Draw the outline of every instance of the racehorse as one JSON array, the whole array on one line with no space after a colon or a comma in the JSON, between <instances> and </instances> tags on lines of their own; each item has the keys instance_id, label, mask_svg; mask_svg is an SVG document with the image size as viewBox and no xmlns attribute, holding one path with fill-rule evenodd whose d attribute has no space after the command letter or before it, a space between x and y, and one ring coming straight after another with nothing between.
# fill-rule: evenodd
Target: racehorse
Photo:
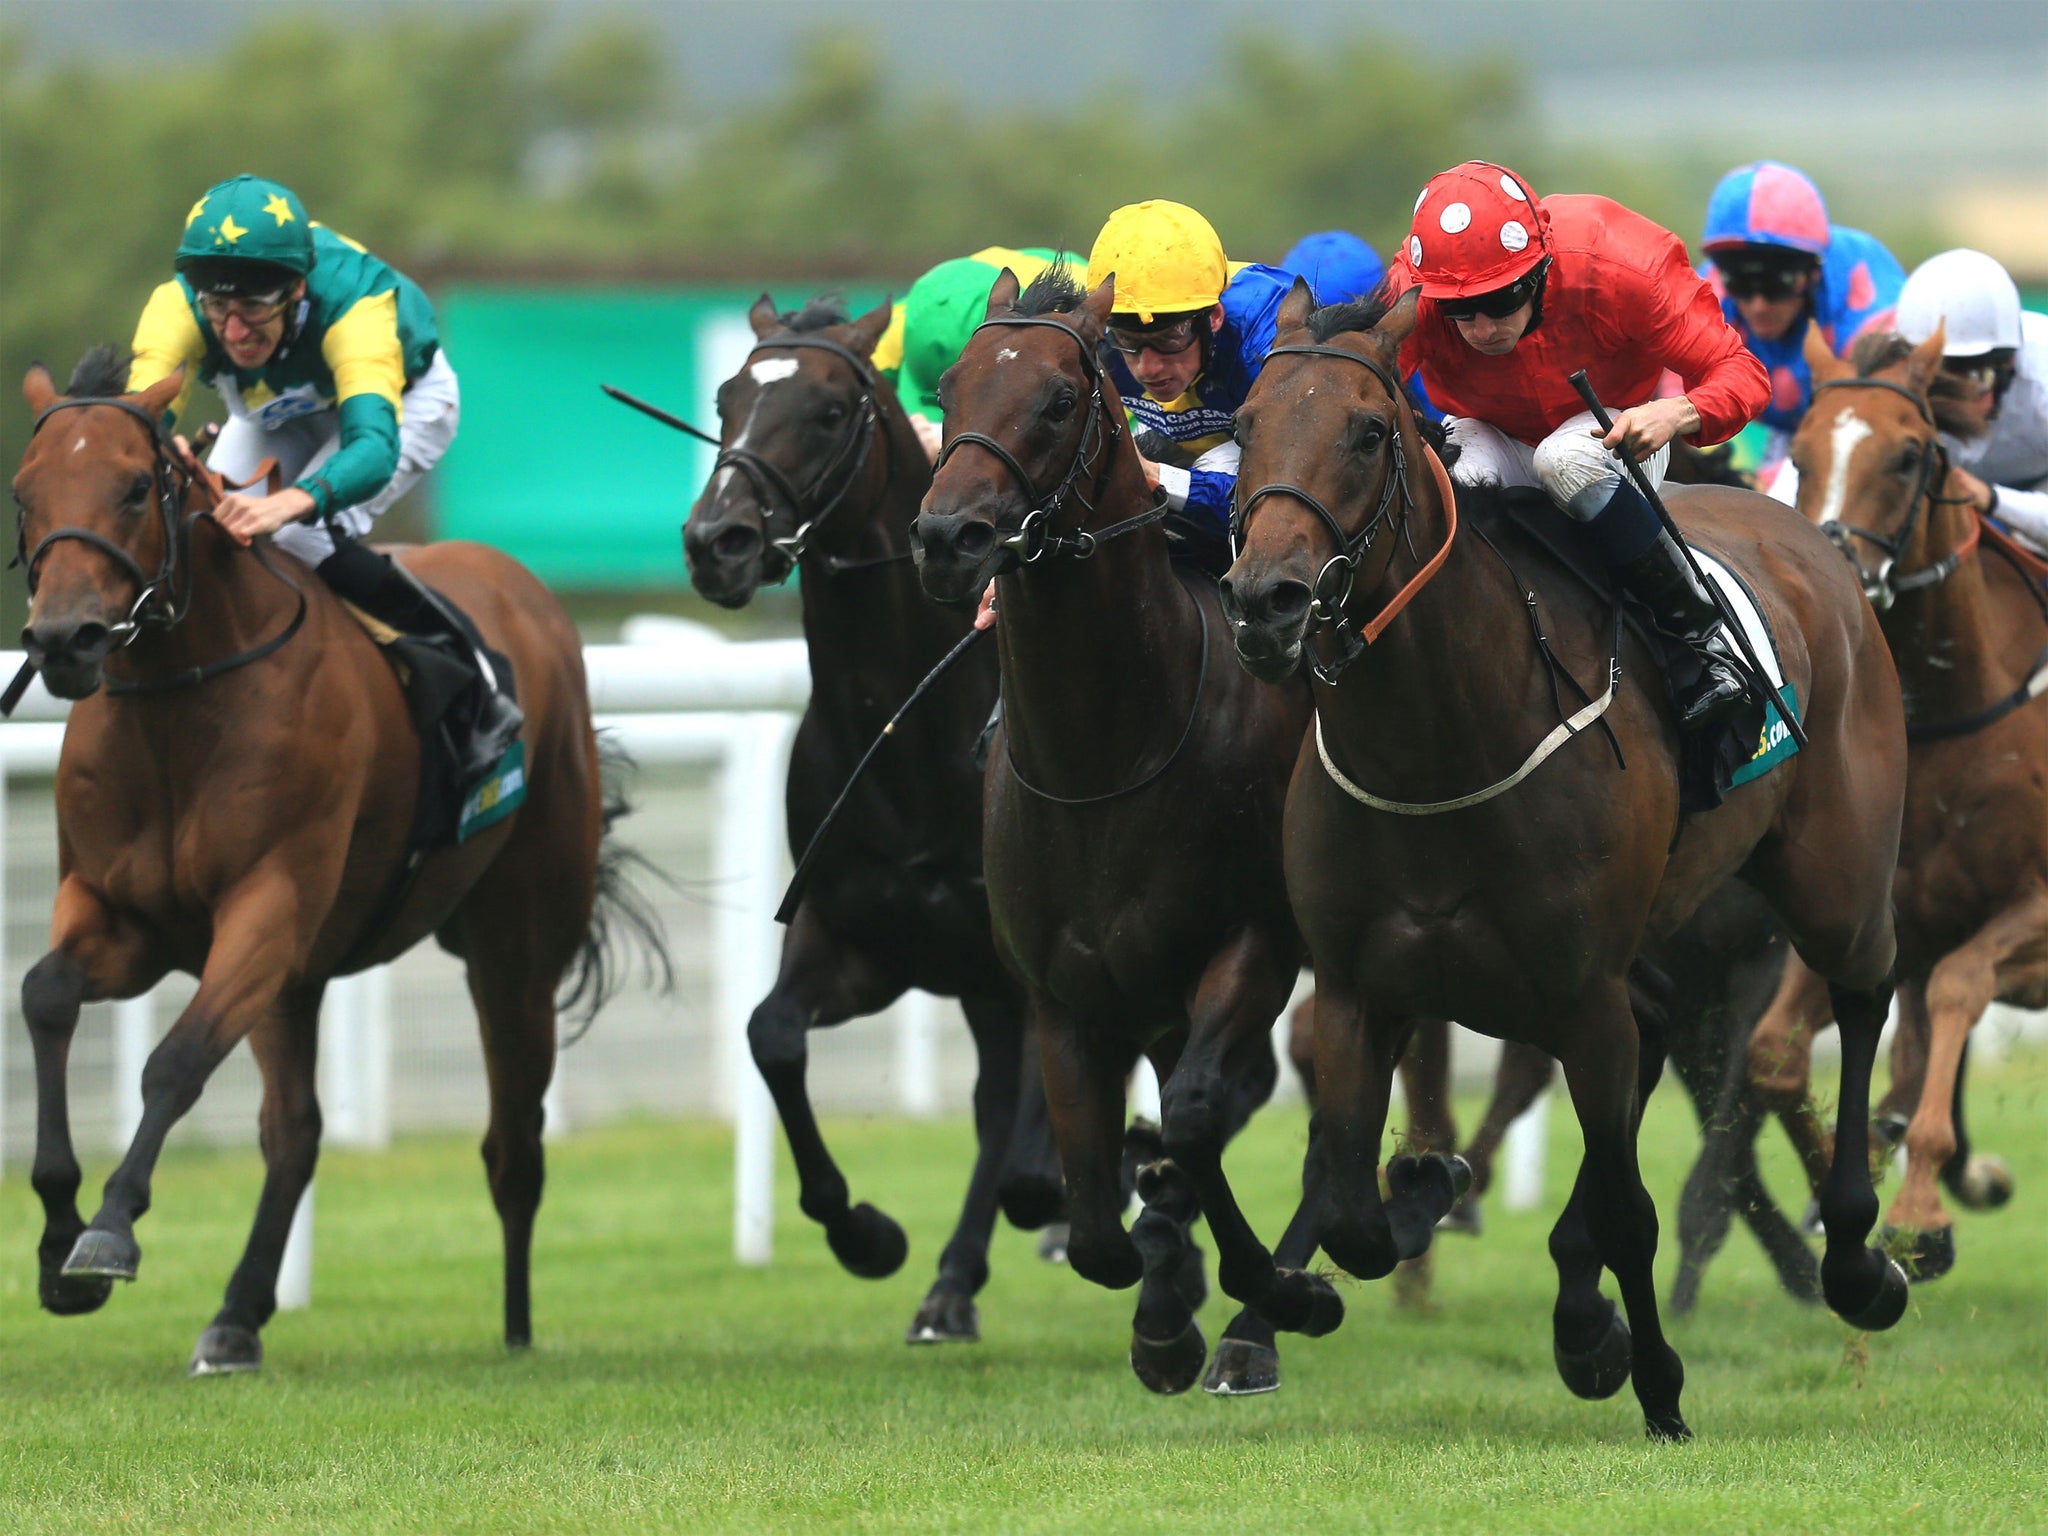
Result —
<instances>
[{"instance_id":1,"label":"racehorse","mask_svg":"<svg viewBox=\"0 0 2048 1536\"><path fill-rule=\"evenodd\" d=\"M1192 1314L1202 1280L1186 1227L1198 1210L1207 1216L1226 1276L1245 1226L1219 1162L1226 1139L1270 1090L1277 1070L1268 1034L1299 973L1302 952L1282 881L1278 837L1285 786L1309 712L1300 683L1259 684L1222 661L1225 634L1210 578L1174 569L1162 516L1097 353L1112 302L1111 280L1088 294L1057 265L1022 291L1009 271L997 277L982 324L940 385L946 435L916 534L924 590L942 603L971 603L995 575L1004 714L986 778L984 852L997 947L1024 984L1066 1183L1072 1268L1110 1289L1140 1285L1131 1350L1132 1369L1155 1392L1183 1391L1200 1375L1207 1348ZM1223 1281L1248 1310L1227 1328L1207 1385L1224 1394L1277 1385L1271 1325L1320 1333L1335 1325L1342 1307L1328 1281L1290 1267L1252 1296L1240 1278ZM1127 1234L1120 1171L1127 1073L1142 1050L1160 1076L1165 1158L1140 1173L1144 1210ZM1312 1226L1299 1214L1281 1256L1297 1267L1314 1254Z\"/></svg>"},{"instance_id":2,"label":"racehorse","mask_svg":"<svg viewBox=\"0 0 2048 1536\"><path fill-rule=\"evenodd\" d=\"M875 1279L896 1272L908 1252L902 1227L869 1204L849 1206L847 1184L825 1145L806 1093L806 1032L883 1009L909 987L960 998L980 1059L974 1101L978 1154L958 1223L908 1334L909 1342L972 1341L999 1197L1020 1225L1041 1226L1059 1215L1057 1168L1003 1175L1021 1105L1025 1140L1045 1141L1043 1098L1028 1070L1022 994L995 954L981 869L981 774L970 753L997 694L995 655L972 652L894 730L822 847L785 934L777 980L749 1021L751 1052L774 1097L797 1165L803 1212L824 1225L830 1247L851 1273ZM930 481L929 461L893 391L877 383L870 354L891 313L886 303L854 322L827 300L782 317L765 294L749 314L758 343L718 396L725 437L716 472L688 515L682 539L694 587L709 600L736 609L760 587L798 572L813 689L794 746L786 792L792 852L804 849L870 743L915 686L968 630L967 619L924 600L912 566L906 530Z\"/></svg>"},{"instance_id":3,"label":"racehorse","mask_svg":"<svg viewBox=\"0 0 2048 1536\"><path fill-rule=\"evenodd\" d=\"M166 1136L234 1045L246 1037L262 1073L261 1141L267 1172L248 1246L192 1359L193 1374L258 1369L289 1223L315 1168L321 1122L314 1084L319 1005L330 978L394 958L429 934L464 961L481 1028L492 1097L483 1155L504 1238L504 1339L514 1347L530 1343L529 1250L543 1182L542 1099L555 1062L558 989L594 1012L614 986L621 937L660 947L658 928L624 880L627 855L604 837L608 814L576 630L545 588L511 559L483 546L453 543L405 552L405 565L458 602L513 668L525 717L527 796L507 818L427 857L408 875L422 749L397 679L363 628L305 567L260 543L252 555L204 515L213 495L159 426L182 378L124 395L126 368L111 348L89 353L62 396L39 366L24 381L37 426L14 482L30 602L23 644L53 694L73 701L56 780L60 873L50 949L25 976L21 1003L34 1050L38 1111L32 1181L45 1209L38 1294L60 1316L96 1311L141 1262L133 1224L152 1204L151 1175ZM75 1204L81 1176L68 1129L66 1065L81 1003L140 995L173 969L199 977L197 993L148 1058L142 1077L142 1120L89 1226Z\"/></svg>"},{"instance_id":4,"label":"racehorse","mask_svg":"<svg viewBox=\"0 0 2048 1536\"><path fill-rule=\"evenodd\" d=\"M1906 1286L1898 1266L1861 1242L1877 1215L1863 1143L1871 1061L1887 1007L1895 943L1887 898L1903 793L1904 745L1896 673L1870 610L1829 545L1752 492L1701 486L1671 496L1689 530L1755 587L1805 711L1806 748L1708 810L1680 820L1677 729L1647 646L1589 583L1566 579L1546 547L1505 516L1493 487L1457 494L1396 381L1397 353L1415 318L1417 298L1320 310L1299 283L1279 311L1279 339L1239 415L1238 556L1221 591L1241 661L1259 677L1284 678L1314 659L1317 727L1303 746L1285 814L1288 886L1316 967L1323 1250L1352 1274L1375 1279L1421 1250L1458 1193L1455 1166L1433 1156L1388 1166L1389 1202L1374 1177L1392 1067L1418 1018L1443 1016L1540 1047L1561 1061L1587 1146L1574 1193L1550 1240L1560 1279L1553 1340L1561 1376L1581 1396L1607 1396L1632 1377L1652 1437L1685 1439L1681 1363L1662 1335L1651 1269L1657 1221L1635 1159L1640 1110L1662 1062L1657 1028L1631 1013L1627 972L1642 945L1672 931L1738 868L1766 895L1811 964L1831 981L1845 1040L1838 1152L1824 1199L1830 1237L1822 1278L1831 1305L1860 1327L1890 1327L1904 1311ZM1620 1281L1627 1324L1597 1289L1603 1265ZM1544 740L1568 690L1587 702Z\"/></svg>"},{"instance_id":5,"label":"racehorse","mask_svg":"<svg viewBox=\"0 0 2048 1536\"><path fill-rule=\"evenodd\" d=\"M1943 331L1916 347L1891 334L1863 338L1847 363L1810 338L1807 353L1818 395L1791 445L1799 476L1798 509L1839 545L1873 604L1901 674L1907 710L1908 794L1893 900L1898 915L1900 1027L1895 1041L1893 1090L1884 1109L1911 1117L1905 1129L1906 1176L1885 1220L1910 1243L1915 1278L1936 1279L1955 1262L1953 1218L1942 1206L1937 1180L1968 1207L2004 1205L2013 1187L1998 1159L1973 1154L1963 1134L1960 1107L1968 1033L1993 999L2024 1008L2048 1007L2048 789L2037 766L2048 759L2048 717L2032 704L2048 686L2048 593L2009 538L1986 526L1954 482L1938 430L1968 436L1981 429L1961 413L1940 375ZM1805 1107L1812 1032L1829 1020L1828 998L1795 969L1751 1043L1751 1072L1759 1094L1786 1119L1809 1165L1826 1154Z\"/></svg>"}]
</instances>

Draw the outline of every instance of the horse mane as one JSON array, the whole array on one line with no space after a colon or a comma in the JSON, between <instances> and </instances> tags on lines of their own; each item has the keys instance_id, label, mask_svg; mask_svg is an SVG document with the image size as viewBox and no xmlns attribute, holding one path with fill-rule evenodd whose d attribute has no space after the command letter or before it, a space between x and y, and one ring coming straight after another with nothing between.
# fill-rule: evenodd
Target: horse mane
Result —
<instances>
[{"instance_id":1,"label":"horse mane","mask_svg":"<svg viewBox=\"0 0 2048 1536\"><path fill-rule=\"evenodd\" d=\"M797 333L815 332L831 327L849 324L852 318L839 294L824 294L810 299L799 309L784 313L778 317L778 323L786 330Z\"/></svg>"},{"instance_id":2,"label":"horse mane","mask_svg":"<svg viewBox=\"0 0 2048 1536\"><path fill-rule=\"evenodd\" d=\"M129 353L113 344L102 344L93 347L82 356L63 392L70 398L94 397L98 398L123 396L127 393L130 364Z\"/></svg>"},{"instance_id":3,"label":"horse mane","mask_svg":"<svg viewBox=\"0 0 2048 1536\"><path fill-rule=\"evenodd\" d=\"M1367 298L1316 307L1308 316L1307 325L1314 342L1322 344L1344 334L1369 332L1381 321L1397 300L1389 282L1384 280ZM1459 445L1449 439L1446 427L1425 414L1413 390L1403 380L1403 392L1419 433L1432 449L1447 470L1457 462L1461 451Z\"/></svg>"},{"instance_id":4,"label":"horse mane","mask_svg":"<svg viewBox=\"0 0 2048 1536\"><path fill-rule=\"evenodd\" d=\"M1021 317L1071 313L1079 309L1088 296L1084 278L1064 261L1056 261L1042 271L1024 288L1011 312Z\"/></svg>"},{"instance_id":5,"label":"horse mane","mask_svg":"<svg viewBox=\"0 0 2048 1536\"><path fill-rule=\"evenodd\" d=\"M1942 432L1966 441L1984 435L1991 423L1979 421L1967 410L1962 382L1937 369L1925 392L1936 426ZM1894 332L1869 332L1855 340L1849 359L1859 378L1870 378L1903 363L1912 353L1916 344Z\"/></svg>"}]
</instances>

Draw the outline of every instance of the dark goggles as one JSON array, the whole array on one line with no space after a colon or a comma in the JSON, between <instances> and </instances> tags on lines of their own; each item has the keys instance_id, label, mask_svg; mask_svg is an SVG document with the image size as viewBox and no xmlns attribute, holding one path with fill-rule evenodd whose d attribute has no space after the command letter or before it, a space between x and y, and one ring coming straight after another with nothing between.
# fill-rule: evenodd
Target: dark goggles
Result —
<instances>
[{"instance_id":1,"label":"dark goggles","mask_svg":"<svg viewBox=\"0 0 2048 1536\"><path fill-rule=\"evenodd\" d=\"M1985 354L1965 357L1945 357L1940 365L1943 373L1968 386L1977 394L1992 392L2004 393L2015 371L2015 352L2011 349L1996 349Z\"/></svg>"},{"instance_id":2,"label":"dark goggles","mask_svg":"<svg viewBox=\"0 0 2048 1536\"><path fill-rule=\"evenodd\" d=\"M1797 297L1807 276L1814 268L1805 265L1760 264L1738 264L1719 268L1724 291L1738 300L1757 298L1778 301Z\"/></svg>"},{"instance_id":3,"label":"dark goggles","mask_svg":"<svg viewBox=\"0 0 2048 1536\"><path fill-rule=\"evenodd\" d=\"M1504 319L1533 302L1541 292L1551 259L1546 256L1529 272L1509 286L1483 294L1461 298L1436 300L1435 305L1439 314L1452 321L1468 321L1479 316L1495 319Z\"/></svg>"},{"instance_id":4,"label":"dark goggles","mask_svg":"<svg viewBox=\"0 0 2048 1536\"><path fill-rule=\"evenodd\" d=\"M1166 357L1186 351L1198 338L1196 323L1202 315L1188 315L1165 324L1142 329L1113 326L1106 327L1105 337L1109 345L1122 355L1134 357L1147 349Z\"/></svg>"}]
</instances>

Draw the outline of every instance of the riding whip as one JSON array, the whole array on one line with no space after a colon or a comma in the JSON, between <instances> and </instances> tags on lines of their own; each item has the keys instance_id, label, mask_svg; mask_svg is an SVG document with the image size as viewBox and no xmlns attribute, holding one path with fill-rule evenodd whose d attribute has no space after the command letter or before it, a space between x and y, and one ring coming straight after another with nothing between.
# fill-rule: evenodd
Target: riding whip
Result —
<instances>
[{"instance_id":1,"label":"riding whip","mask_svg":"<svg viewBox=\"0 0 2048 1536\"><path fill-rule=\"evenodd\" d=\"M1707 577L1651 482L1625 446L1611 450L1620 459L1639 491L1654 510L1662 526L1677 545L1699 585L1708 594L1727 631L1740 648L1755 683L1763 689L1800 749L1808 746L1807 734L1759 659L1746 632L1732 612L1718 583ZM1612 431L1613 422L1592 387L1585 369L1572 373L1568 379L1604 433Z\"/></svg>"},{"instance_id":2,"label":"riding whip","mask_svg":"<svg viewBox=\"0 0 2048 1536\"><path fill-rule=\"evenodd\" d=\"M912 708L965 653L992 630L970 629L916 686L863 755L817 828L798 862L775 915L776 921L786 925L792 920L814 862L852 791L879 750Z\"/></svg>"},{"instance_id":3,"label":"riding whip","mask_svg":"<svg viewBox=\"0 0 2048 1536\"><path fill-rule=\"evenodd\" d=\"M723 447L719 438L656 406L649 402L609 384L601 384L600 388L610 397L664 424L696 438L714 447Z\"/></svg>"}]
</instances>

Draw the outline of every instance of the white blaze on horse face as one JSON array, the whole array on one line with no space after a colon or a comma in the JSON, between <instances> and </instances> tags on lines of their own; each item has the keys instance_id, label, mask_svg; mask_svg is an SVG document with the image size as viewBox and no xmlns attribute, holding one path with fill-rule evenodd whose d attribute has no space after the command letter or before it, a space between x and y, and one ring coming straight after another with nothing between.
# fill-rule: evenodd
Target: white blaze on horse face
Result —
<instances>
[{"instance_id":1,"label":"white blaze on horse face","mask_svg":"<svg viewBox=\"0 0 2048 1536\"><path fill-rule=\"evenodd\" d=\"M998 362L1005 362L1016 359L1020 354L1016 348L1000 348L997 354Z\"/></svg>"},{"instance_id":2,"label":"white blaze on horse face","mask_svg":"<svg viewBox=\"0 0 2048 1536\"><path fill-rule=\"evenodd\" d=\"M74 444L72 451L74 454L85 449L87 441L86 436L82 434Z\"/></svg>"},{"instance_id":3,"label":"white blaze on horse face","mask_svg":"<svg viewBox=\"0 0 2048 1536\"><path fill-rule=\"evenodd\" d=\"M751 376L757 384L765 386L789 378L797 372L800 363L795 359L765 359L752 365L749 371Z\"/></svg>"},{"instance_id":4,"label":"white blaze on horse face","mask_svg":"<svg viewBox=\"0 0 2048 1536\"><path fill-rule=\"evenodd\" d=\"M1839 521L1846 496L1848 463L1857 446L1872 434L1872 428L1850 407L1844 407L1836 417L1832 428L1829 473L1820 519L1822 523Z\"/></svg>"}]
</instances>

